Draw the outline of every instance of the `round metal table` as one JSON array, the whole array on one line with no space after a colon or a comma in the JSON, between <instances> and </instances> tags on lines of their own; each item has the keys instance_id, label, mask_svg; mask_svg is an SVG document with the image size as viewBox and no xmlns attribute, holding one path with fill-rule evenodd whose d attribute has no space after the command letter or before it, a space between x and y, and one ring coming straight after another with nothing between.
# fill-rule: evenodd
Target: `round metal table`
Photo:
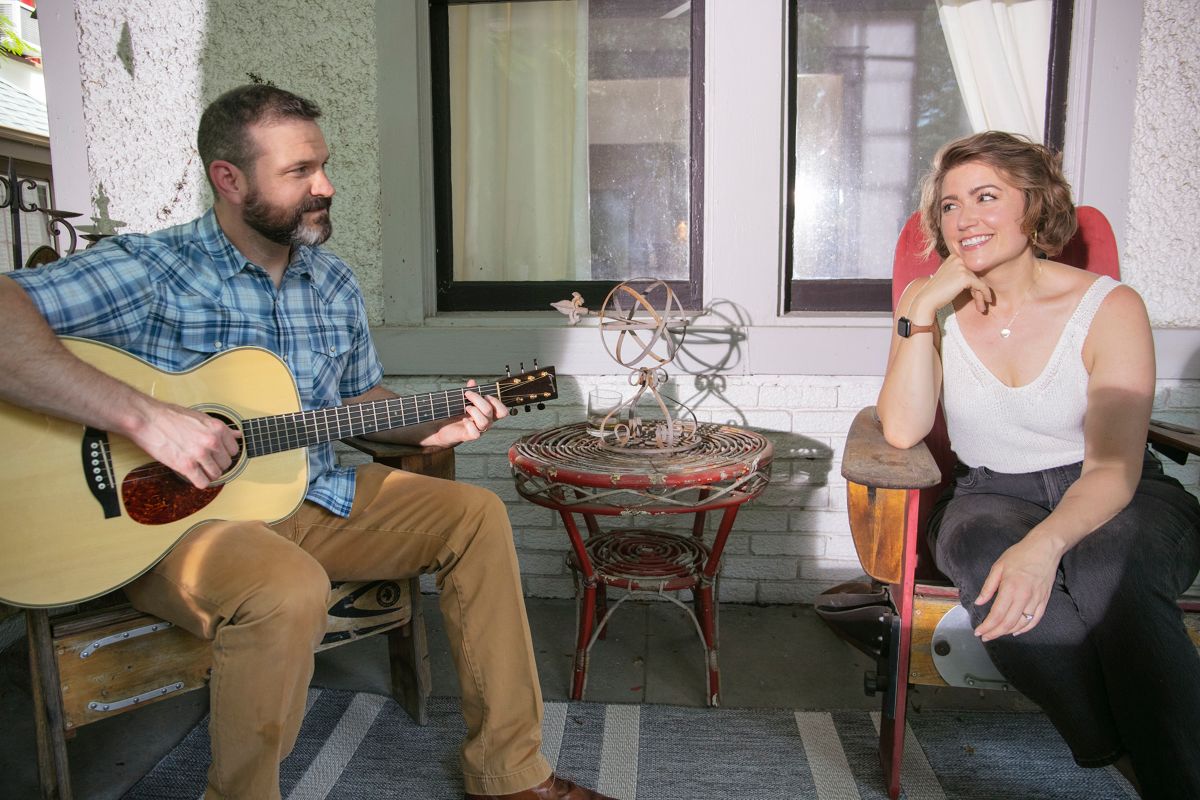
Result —
<instances>
[{"instance_id":1,"label":"round metal table","mask_svg":"<svg viewBox=\"0 0 1200 800\"><path fill-rule=\"evenodd\" d=\"M510 448L509 458L518 492L528 501L558 511L573 547L566 559L576 578L579 613L571 698L583 699L590 650L619 605L633 595L657 594L683 608L689 615L705 648L709 706L719 704L717 625L720 560L740 506L760 494L769 482L773 447L762 435L727 425L699 424L695 445L668 454L609 447L582 422L526 435ZM661 529L621 527L602 532L597 516L652 516L694 513L691 535ZM712 544L703 541L706 513L721 510L722 515ZM620 588L628 593L609 609L605 588ZM670 593L687 589L693 592L692 608ZM584 539L573 515L582 516L589 535Z\"/></svg>"}]
</instances>

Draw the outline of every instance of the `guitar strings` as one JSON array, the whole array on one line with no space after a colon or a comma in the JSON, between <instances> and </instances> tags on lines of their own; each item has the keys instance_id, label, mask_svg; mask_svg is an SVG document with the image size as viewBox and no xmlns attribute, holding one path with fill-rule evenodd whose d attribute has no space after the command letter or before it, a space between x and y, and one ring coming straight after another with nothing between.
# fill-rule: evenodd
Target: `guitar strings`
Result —
<instances>
[{"instance_id":1,"label":"guitar strings","mask_svg":"<svg viewBox=\"0 0 1200 800\"><path fill-rule=\"evenodd\" d=\"M435 392L423 396L415 395L378 401L263 417L246 420L241 429L252 436L255 442L268 444L268 448L260 455L307 446L304 441L309 433L317 439L313 444L343 438L352 432L330 434L329 419L324 420L324 425L316 420L314 415L347 415L357 409L360 415L360 424L366 420L359 406L382 407L388 408L383 417L390 420L375 430L393 429L451 417L465 411L467 404L464 396L458 400L451 400L451 393L473 390L477 387L464 387L463 389L444 392L440 402L435 402ZM138 478L127 479L122 483L135 483L142 480L155 480L168 475L178 475L174 470L156 462L156 467L145 470ZM290 431L250 430L246 428L260 428L274 424L285 425L288 418L301 418L306 416L313 417L313 422L304 424L300 429L292 427ZM404 421L410 412L404 408L404 401L412 401L411 413L417 417L412 423ZM503 392L496 392L486 387L478 393L484 396L501 396ZM105 457L110 456L110 444L106 441L100 446ZM352 421L334 419L335 426L346 424L353 426ZM430 416L423 418L422 400L426 403ZM400 414L401 424L393 424L396 409ZM237 430L237 424L227 423L228 429ZM381 415L373 412L377 424ZM296 436L296 430L303 430L304 434ZM325 428L326 438L322 436L321 427ZM242 455L243 446L237 455Z\"/></svg>"},{"instance_id":2,"label":"guitar strings","mask_svg":"<svg viewBox=\"0 0 1200 800\"><path fill-rule=\"evenodd\" d=\"M423 395L412 395L354 404L248 419L241 427L245 436L247 426L255 423L269 425L275 420L333 413L347 415L357 409L360 416L360 424L365 421L361 407L370 407L377 423L380 415L374 409L381 407L388 409L385 416L390 422L394 416L393 409L398 406L402 422L398 425L384 425L375 430L380 431L419 424L455 416L467 409L465 391L473 391L485 397L494 396L502 399L506 391L497 382L478 386L433 392ZM168 475L178 477L178 473L158 462L154 462L155 466L145 470L139 477L123 479L122 485L132 484L145 480L157 480ZM254 441L266 441L273 445L284 443L291 446L267 451L263 454L308 446L279 438L280 431L263 433L253 431ZM404 408L405 401L412 401L412 412L418 418L412 423L402 421L408 416ZM111 446L107 439L99 447L106 461L110 463ZM429 413L435 415L421 420L421 400L428 403ZM350 433L319 440L313 444L343 438ZM312 432L319 435L318 423L313 422ZM238 430L236 423L226 423L229 429ZM452 402L451 396L457 392L461 398ZM242 445L236 457L240 457L246 448ZM440 403L435 402L435 396L442 395ZM308 430L310 425L305 424L303 429Z\"/></svg>"}]
</instances>

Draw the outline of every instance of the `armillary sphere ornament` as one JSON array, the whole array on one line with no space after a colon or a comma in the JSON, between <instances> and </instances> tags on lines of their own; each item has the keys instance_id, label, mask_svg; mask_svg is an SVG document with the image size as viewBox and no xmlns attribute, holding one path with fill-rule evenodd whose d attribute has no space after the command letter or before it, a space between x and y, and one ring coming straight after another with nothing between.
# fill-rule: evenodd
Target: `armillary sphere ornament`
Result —
<instances>
[{"instance_id":1,"label":"armillary sphere ornament","mask_svg":"<svg viewBox=\"0 0 1200 800\"><path fill-rule=\"evenodd\" d=\"M673 360L686 332L688 319L671 287L662 280L639 279L620 283L609 292L598 315L601 338L607 352L619 364L631 370L628 382L637 390L598 419L592 421L594 432L602 439L601 446L616 449L632 449L642 452L675 452L695 446L697 423L694 413L676 400L661 393L660 389L670 378L665 367ZM654 401L644 403L655 416L642 417L643 398Z\"/></svg>"}]
</instances>

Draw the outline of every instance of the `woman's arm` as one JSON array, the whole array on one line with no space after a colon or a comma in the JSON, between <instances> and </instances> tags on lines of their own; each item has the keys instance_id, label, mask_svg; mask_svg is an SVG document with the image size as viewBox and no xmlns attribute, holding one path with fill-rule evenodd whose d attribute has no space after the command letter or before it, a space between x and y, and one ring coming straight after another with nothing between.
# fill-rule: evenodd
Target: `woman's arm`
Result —
<instances>
[{"instance_id":1,"label":"woman's arm","mask_svg":"<svg viewBox=\"0 0 1200 800\"><path fill-rule=\"evenodd\" d=\"M1095 317L1082 353L1089 375L1084 433L1085 456L1080 478L1071 486L1053 512L995 562L975 603L984 604L995 598L991 611L975 632L985 640L1010 633L1018 635L1035 627L1043 615L1059 562L1063 555L1088 535L1114 517L1129 503L1139 482L1154 390L1155 366L1152 335L1145 307L1138 294L1124 285L1109 294ZM1032 620L1021 616L1031 612Z\"/></svg>"},{"instance_id":2,"label":"woman's arm","mask_svg":"<svg viewBox=\"0 0 1200 800\"><path fill-rule=\"evenodd\" d=\"M885 440L894 447L906 449L922 441L933 425L941 384L941 366L939 354L940 334L936 327L936 309L929 311L914 307L913 301L931 278L919 278L910 283L901 296L894 313L888 363L876 410L880 420ZM907 317L914 326L932 325L934 330L905 338L898 335L896 326L900 317Z\"/></svg>"},{"instance_id":3,"label":"woman's arm","mask_svg":"<svg viewBox=\"0 0 1200 800\"><path fill-rule=\"evenodd\" d=\"M945 260L933 276L914 280L902 294L894 315L894 322L906 316L914 326L934 325L934 330L927 333L916 333L907 338L899 336L894 325L887 369L877 404L877 411L886 441L893 446L906 449L922 441L932 428L941 390L940 334L936 327L936 312L964 292L969 292L981 313L994 294L984 281L968 270L956 255Z\"/></svg>"}]
</instances>

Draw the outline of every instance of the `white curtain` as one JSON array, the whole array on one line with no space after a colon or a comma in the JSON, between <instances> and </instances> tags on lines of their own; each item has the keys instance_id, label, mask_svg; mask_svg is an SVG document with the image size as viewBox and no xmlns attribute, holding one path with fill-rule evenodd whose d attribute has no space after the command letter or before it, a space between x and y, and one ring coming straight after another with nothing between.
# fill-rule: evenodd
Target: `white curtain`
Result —
<instances>
[{"instance_id":1,"label":"white curtain","mask_svg":"<svg viewBox=\"0 0 1200 800\"><path fill-rule=\"evenodd\" d=\"M1052 0L937 0L940 18L956 77L974 131L1000 130L1024 134L1037 142L1042 142L1045 122L1045 102L1052 6Z\"/></svg>"},{"instance_id":2,"label":"white curtain","mask_svg":"<svg viewBox=\"0 0 1200 800\"><path fill-rule=\"evenodd\" d=\"M455 281L590 279L590 243L587 120L587 0L571 2L491 3L449 6L449 25L454 272Z\"/></svg>"}]
</instances>

